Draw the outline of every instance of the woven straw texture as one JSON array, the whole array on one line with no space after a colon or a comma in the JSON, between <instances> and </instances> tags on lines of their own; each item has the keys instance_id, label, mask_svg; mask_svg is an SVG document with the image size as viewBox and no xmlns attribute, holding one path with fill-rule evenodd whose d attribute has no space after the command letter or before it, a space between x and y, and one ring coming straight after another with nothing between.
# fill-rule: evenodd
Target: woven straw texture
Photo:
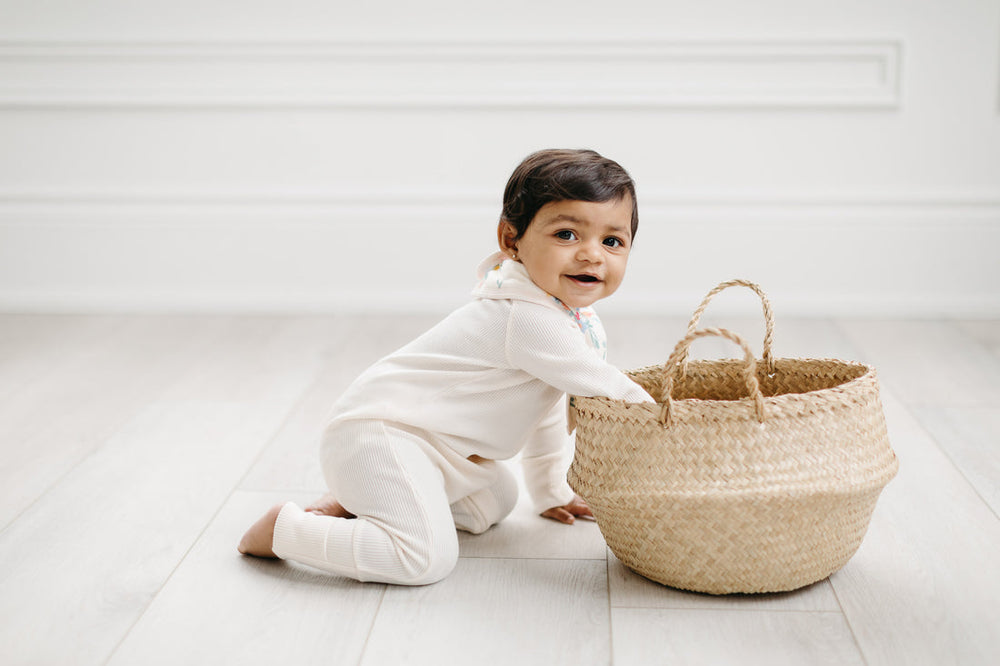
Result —
<instances>
[{"instance_id":1,"label":"woven straw texture","mask_svg":"<svg viewBox=\"0 0 1000 666\"><path fill-rule=\"evenodd\" d=\"M571 486L589 503L609 547L627 567L668 586L714 594L774 592L795 589L823 579L843 566L860 546L881 491L899 467L888 440L875 371L864 364L828 359L774 359L771 354L773 319L767 298L758 286L740 279L720 284L705 298L667 364L627 373L661 402L655 405L573 396L570 413L577 426L576 453L568 476ZM758 364L746 342L726 329L696 329L702 312L714 295L731 286L747 286L761 295L767 327L762 363ZM694 339L717 335L738 344L744 352L742 360L687 361L687 351Z\"/></svg>"}]
</instances>

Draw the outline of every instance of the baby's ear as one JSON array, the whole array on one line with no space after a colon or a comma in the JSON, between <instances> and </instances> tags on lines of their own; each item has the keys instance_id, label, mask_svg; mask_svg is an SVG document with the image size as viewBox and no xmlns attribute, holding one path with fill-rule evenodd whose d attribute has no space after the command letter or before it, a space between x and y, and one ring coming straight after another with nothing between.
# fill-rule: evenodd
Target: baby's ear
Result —
<instances>
[{"instance_id":1,"label":"baby's ear","mask_svg":"<svg viewBox=\"0 0 1000 666\"><path fill-rule=\"evenodd\" d=\"M498 241L499 247L502 252L509 253L516 251L517 229L508 221L501 219L498 226Z\"/></svg>"}]
</instances>

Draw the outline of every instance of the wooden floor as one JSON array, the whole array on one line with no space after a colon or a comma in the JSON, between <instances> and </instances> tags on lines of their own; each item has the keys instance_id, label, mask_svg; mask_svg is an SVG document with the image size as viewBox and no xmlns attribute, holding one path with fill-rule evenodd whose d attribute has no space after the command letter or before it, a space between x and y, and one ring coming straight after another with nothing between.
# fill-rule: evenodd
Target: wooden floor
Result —
<instances>
[{"instance_id":1,"label":"wooden floor","mask_svg":"<svg viewBox=\"0 0 1000 666\"><path fill-rule=\"evenodd\" d=\"M449 579L429 587L407 588L355 583L293 564L242 558L234 547L245 528L272 503L285 499L308 501L324 490L315 455L316 439L330 403L365 366L431 325L432 317L36 316L4 315L0 325L0 664L542 664L742 664L994 665L1000 657L1000 321L779 320L776 341L777 355L856 358L876 364L882 380L884 406L901 469L880 500L864 545L847 566L828 580L791 594L716 598L675 591L647 581L624 569L607 550L594 523L565 526L534 516L523 502L510 519L481 536L462 535L460 563ZM684 330L682 320L606 318L614 363L633 368L663 361ZM722 322L759 341L759 323L741 320ZM695 354L716 356L721 349L706 340Z\"/></svg>"}]
</instances>

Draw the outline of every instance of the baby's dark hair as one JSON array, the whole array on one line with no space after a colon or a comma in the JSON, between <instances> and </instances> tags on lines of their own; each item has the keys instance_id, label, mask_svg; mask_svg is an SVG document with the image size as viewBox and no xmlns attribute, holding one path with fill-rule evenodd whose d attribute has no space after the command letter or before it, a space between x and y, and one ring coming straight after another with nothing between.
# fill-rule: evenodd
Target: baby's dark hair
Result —
<instances>
[{"instance_id":1,"label":"baby's dark hair","mask_svg":"<svg viewBox=\"0 0 1000 666\"><path fill-rule=\"evenodd\" d=\"M531 154L514 170L505 188L501 219L513 225L517 231L517 239L521 238L540 208L546 204L555 201L574 200L600 203L624 199L627 195L632 201L631 232L633 240L637 232L638 216L634 182L624 168L614 161L604 157L592 150L546 149Z\"/></svg>"}]
</instances>

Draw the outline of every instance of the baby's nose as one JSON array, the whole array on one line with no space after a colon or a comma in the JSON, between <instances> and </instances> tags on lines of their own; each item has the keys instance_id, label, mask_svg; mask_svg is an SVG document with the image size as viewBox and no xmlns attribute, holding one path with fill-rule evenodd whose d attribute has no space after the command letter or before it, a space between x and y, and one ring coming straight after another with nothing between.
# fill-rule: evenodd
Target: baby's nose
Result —
<instances>
[{"instance_id":1,"label":"baby's nose","mask_svg":"<svg viewBox=\"0 0 1000 666\"><path fill-rule=\"evenodd\" d=\"M594 243L582 243L578 255L582 259L593 262L599 261L602 255L598 244Z\"/></svg>"}]
</instances>

